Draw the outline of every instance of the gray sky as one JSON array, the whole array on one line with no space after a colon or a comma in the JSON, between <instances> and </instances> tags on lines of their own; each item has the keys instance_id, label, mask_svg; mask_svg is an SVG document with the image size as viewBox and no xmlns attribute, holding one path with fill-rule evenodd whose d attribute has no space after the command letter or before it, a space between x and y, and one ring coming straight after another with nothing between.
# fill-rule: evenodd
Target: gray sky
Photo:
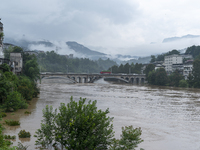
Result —
<instances>
[{"instance_id":1,"label":"gray sky","mask_svg":"<svg viewBox=\"0 0 200 150\"><path fill-rule=\"evenodd\" d=\"M177 43L165 44L161 44L163 39L165 38L177 36L182 36L187 34L200 35L200 8L200 0L1 0L0 9L0 16L4 25L4 32L6 37L12 37L16 39L19 39L23 37L34 40L39 40L43 39L53 41L75 41L88 47L96 50L110 54L126 54L143 56L153 54L165 52L174 49L182 49L194 44L198 45L200 40L194 40L184 41ZM154 41L157 44L149 44Z\"/></svg>"}]
</instances>

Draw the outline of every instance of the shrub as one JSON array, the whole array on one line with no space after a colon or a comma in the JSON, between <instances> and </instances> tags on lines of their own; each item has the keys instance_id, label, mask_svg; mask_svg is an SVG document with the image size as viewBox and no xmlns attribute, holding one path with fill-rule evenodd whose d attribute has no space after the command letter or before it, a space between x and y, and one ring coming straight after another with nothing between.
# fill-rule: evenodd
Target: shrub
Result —
<instances>
[{"instance_id":1,"label":"shrub","mask_svg":"<svg viewBox=\"0 0 200 150\"><path fill-rule=\"evenodd\" d=\"M24 114L31 114L31 112L27 111L25 111Z\"/></svg>"},{"instance_id":2,"label":"shrub","mask_svg":"<svg viewBox=\"0 0 200 150\"><path fill-rule=\"evenodd\" d=\"M7 125L14 126L20 125L20 122L19 121L11 120L5 120L5 122Z\"/></svg>"},{"instance_id":3,"label":"shrub","mask_svg":"<svg viewBox=\"0 0 200 150\"><path fill-rule=\"evenodd\" d=\"M6 113L2 112L0 114L1 117L6 117L7 116Z\"/></svg>"},{"instance_id":4,"label":"shrub","mask_svg":"<svg viewBox=\"0 0 200 150\"><path fill-rule=\"evenodd\" d=\"M20 93L18 92L11 92L7 97L3 106L3 107L5 110L6 111L15 111L19 109L23 109L28 107L28 105L22 97Z\"/></svg>"},{"instance_id":5,"label":"shrub","mask_svg":"<svg viewBox=\"0 0 200 150\"><path fill-rule=\"evenodd\" d=\"M18 134L19 138L30 138L31 135L30 132L26 132L25 130L21 130Z\"/></svg>"},{"instance_id":6,"label":"shrub","mask_svg":"<svg viewBox=\"0 0 200 150\"><path fill-rule=\"evenodd\" d=\"M4 138L7 139L16 139L16 138L15 134L14 136L8 135L4 135Z\"/></svg>"},{"instance_id":7,"label":"shrub","mask_svg":"<svg viewBox=\"0 0 200 150\"><path fill-rule=\"evenodd\" d=\"M187 88L188 86L188 84L186 80L180 80L179 83L179 87Z\"/></svg>"}]
</instances>

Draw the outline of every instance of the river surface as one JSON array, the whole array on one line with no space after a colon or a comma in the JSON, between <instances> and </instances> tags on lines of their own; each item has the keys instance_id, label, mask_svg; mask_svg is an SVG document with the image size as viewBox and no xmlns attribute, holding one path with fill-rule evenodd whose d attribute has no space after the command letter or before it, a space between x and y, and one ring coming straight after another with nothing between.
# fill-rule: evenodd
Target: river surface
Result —
<instances>
[{"instance_id":1,"label":"river surface","mask_svg":"<svg viewBox=\"0 0 200 150\"><path fill-rule=\"evenodd\" d=\"M70 84L58 79L54 80L46 79L40 85L41 92L38 98L31 101L28 109L20 110L16 112L8 114L4 119L13 119L21 121L21 125L16 127L10 127L5 125L6 129L4 132L5 134L16 135L17 137L13 145L17 145L18 142L22 142L23 145L27 145L29 146L28 150L32 150L36 149L34 142L37 139L33 137L36 130L40 128L40 124L42 119L42 110L47 105L52 105L54 109L59 107L60 103L67 103L70 101L70 97L73 96L74 100L78 101L80 97L85 98L88 100L97 100L97 108L104 110L108 107L110 111L109 116L114 118L113 124L114 124L115 137L119 139L121 132L121 127L126 126L133 125L133 127L141 127L142 131L142 139L145 141L139 145L138 149L143 148L146 150L200 150L200 90L196 89L186 89L163 87L140 86L124 84L111 84L102 80L98 82L89 84L84 83L80 84ZM25 139L19 139L17 134L24 129L32 134L31 138ZM32 113L28 115L24 114L26 110Z\"/></svg>"}]
</instances>

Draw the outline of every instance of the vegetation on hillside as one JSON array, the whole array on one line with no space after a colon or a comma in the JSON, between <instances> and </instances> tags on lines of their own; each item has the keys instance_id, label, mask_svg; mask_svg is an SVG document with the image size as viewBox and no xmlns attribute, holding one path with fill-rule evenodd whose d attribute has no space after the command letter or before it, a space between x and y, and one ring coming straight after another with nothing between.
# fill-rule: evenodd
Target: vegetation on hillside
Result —
<instances>
[{"instance_id":1,"label":"vegetation on hillside","mask_svg":"<svg viewBox=\"0 0 200 150\"><path fill-rule=\"evenodd\" d=\"M143 65L141 64L137 64L139 63L133 64L132 62L131 66L129 63L127 63L124 65L122 64L118 66L119 65L115 65L109 68L110 71L112 71L112 73L123 73L127 74L132 73L133 75L133 73L137 74L141 74L141 70Z\"/></svg>"},{"instance_id":2,"label":"vegetation on hillside","mask_svg":"<svg viewBox=\"0 0 200 150\"><path fill-rule=\"evenodd\" d=\"M38 58L39 67L41 72L61 72L68 73L98 73L102 70L108 69L111 66L116 64L115 62L109 59L106 60L100 59L96 61L91 60L87 58L67 58L66 56L57 54L53 51L49 52L48 50L47 52L38 54L37 58Z\"/></svg>"},{"instance_id":3,"label":"vegetation on hillside","mask_svg":"<svg viewBox=\"0 0 200 150\"><path fill-rule=\"evenodd\" d=\"M167 56L175 54L180 54L180 52L176 50L171 50L173 51L170 51L166 53L158 55L157 54L157 58L155 55L151 55L151 59L150 63L152 63L156 61L164 61L164 57Z\"/></svg>"}]
</instances>

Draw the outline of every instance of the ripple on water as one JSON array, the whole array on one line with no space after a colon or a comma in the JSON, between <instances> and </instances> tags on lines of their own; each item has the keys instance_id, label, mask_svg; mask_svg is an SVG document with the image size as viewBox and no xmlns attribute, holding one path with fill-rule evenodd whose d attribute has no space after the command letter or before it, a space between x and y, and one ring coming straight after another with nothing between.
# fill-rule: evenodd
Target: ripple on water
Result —
<instances>
[{"instance_id":1,"label":"ripple on water","mask_svg":"<svg viewBox=\"0 0 200 150\"><path fill-rule=\"evenodd\" d=\"M31 138L22 142L26 145L30 145L29 149L35 149L34 142L36 140L33 136L37 128L40 128L40 123L42 119L42 109L47 105L52 105L54 109L59 107L60 103L68 103L71 96L73 96L76 101L81 97L93 100L97 100L97 105L98 109L104 109L109 108L111 117L114 117L114 128L117 139L121 133L121 127L126 125L131 125L142 128L142 137L144 141L139 147L150 150L175 150L179 149L184 150L197 150L200 146L199 140L200 132L200 90L161 87L151 86L153 87L143 86L122 85L116 84L110 84L106 82L102 82L91 84L67 84L61 81L55 81L51 82L44 82L40 85L41 93L38 99L32 100L28 109L24 110L20 110L13 115L9 114L5 119L13 118L20 121L21 125L17 127L10 127L6 126L6 130L4 131L6 134L17 135L20 130L24 129L31 132ZM33 112L29 115L24 115L25 110ZM14 142L15 146L21 139L17 138Z\"/></svg>"}]
</instances>

